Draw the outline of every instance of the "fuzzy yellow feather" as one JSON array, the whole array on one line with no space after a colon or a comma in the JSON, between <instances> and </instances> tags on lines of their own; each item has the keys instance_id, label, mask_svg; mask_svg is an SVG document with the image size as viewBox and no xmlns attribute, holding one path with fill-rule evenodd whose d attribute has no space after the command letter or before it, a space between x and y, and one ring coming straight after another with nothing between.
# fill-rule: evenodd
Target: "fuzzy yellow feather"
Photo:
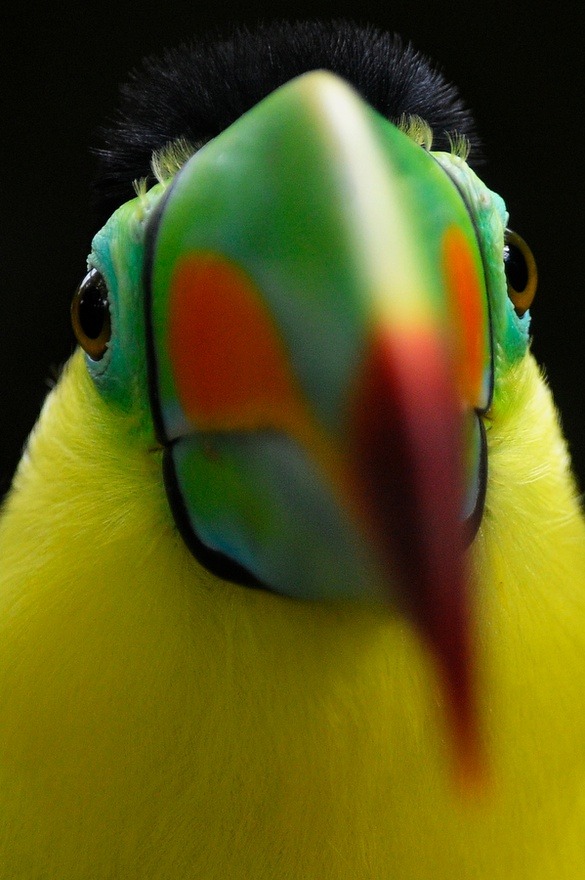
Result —
<instances>
[{"instance_id":1,"label":"fuzzy yellow feather","mask_svg":"<svg viewBox=\"0 0 585 880\"><path fill-rule=\"evenodd\" d=\"M77 353L49 398L22 462L0 525L0 706L0 877L5 880L118 878L148 880L183 878L378 878L580 880L585 869L585 712L585 530L552 400L530 354L509 373L488 433L491 471L485 516L469 557L477 585L477 629L482 721L490 778L480 798L465 798L453 785L441 707L437 705L433 667L407 623L386 613L300 602L218 581L195 562L176 533L160 480L158 455L133 441L125 416L104 404Z\"/></svg>"}]
</instances>

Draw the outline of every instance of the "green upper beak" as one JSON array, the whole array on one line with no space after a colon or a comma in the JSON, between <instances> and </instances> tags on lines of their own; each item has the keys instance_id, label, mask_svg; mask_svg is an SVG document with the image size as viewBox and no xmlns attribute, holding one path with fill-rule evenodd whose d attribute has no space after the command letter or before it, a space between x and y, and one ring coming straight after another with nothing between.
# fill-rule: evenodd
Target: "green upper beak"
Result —
<instances>
[{"instance_id":1,"label":"green upper beak","mask_svg":"<svg viewBox=\"0 0 585 880\"><path fill-rule=\"evenodd\" d=\"M467 585L462 561L467 531L480 520L485 482L485 443L479 414L489 407L493 372L488 303L480 250L468 208L453 181L431 154L365 104L347 84L320 70L303 76L279 89L194 155L177 175L149 223L146 274L149 361L152 404L160 440L166 446L166 481L178 523L190 545L220 571L224 561L276 592L305 599L348 598L395 604L415 623L434 650L445 680L460 743L470 742L474 722Z\"/></svg>"}]
</instances>

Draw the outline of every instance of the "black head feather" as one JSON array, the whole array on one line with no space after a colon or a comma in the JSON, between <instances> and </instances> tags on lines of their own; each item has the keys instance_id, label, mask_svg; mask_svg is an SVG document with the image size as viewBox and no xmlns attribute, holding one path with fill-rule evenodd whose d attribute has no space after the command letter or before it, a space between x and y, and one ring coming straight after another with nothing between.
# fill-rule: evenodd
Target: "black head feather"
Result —
<instances>
[{"instance_id":1,"label":"black head feather","mask_svg":"<svg viewBox=\"0 0 585 880\"><path fill-rule=\"evenodd\" d=\"M404 114L421 116L432 128L434 149L450 149L446 132L457 132L466 136L471 144L471 161L477 148L473 120L454 87L418 52L397 35L343 21L327 23L311 22L290 23L276 22L252 29L238 28L229 39L203 40L165 51L160 58L147 58L121 89L121 104L112 125L102 131L103 147L97 151L102 169L95 186L100 216L105 219L114 209L134 195L133 180L151 177L150 162L153 153L180 136L197 145L214 137L271 92L300 73L320 68L328 69L347 79L378 112L395 121Z\"/></svg>"}]
</instances>

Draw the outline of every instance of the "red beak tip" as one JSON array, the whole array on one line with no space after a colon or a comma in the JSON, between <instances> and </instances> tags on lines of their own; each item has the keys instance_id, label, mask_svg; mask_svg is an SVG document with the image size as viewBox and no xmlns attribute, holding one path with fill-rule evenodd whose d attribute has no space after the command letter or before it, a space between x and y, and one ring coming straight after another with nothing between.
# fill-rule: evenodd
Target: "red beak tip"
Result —
<instances>
[{"instance_id":1,"label":"red beak tip","mask_svg":"<svg viewBox=\"0 0 585 880\"><path fill-rule=\"evenodd\" d=\"M476 707L471 702L466 705L452 705L451 716L448 720L450 729L453 772L453 780L456 791L463 799L474 801L482 800L490 788L490 778L488 758L478 725Z\"/></svg>"},{"instance_id":2,"label":"red beak tip","mask_svg":"<svg viewBox=\"0 0 585 880\"><path fill-rule=\"evenodd\" d=\"M487 786L487 774L484 756L479 753L476 745L467 743L457 745L454 757L454 781L456 789L462 797L474 799L483 794Z\"/></svg>"}]
</instances>

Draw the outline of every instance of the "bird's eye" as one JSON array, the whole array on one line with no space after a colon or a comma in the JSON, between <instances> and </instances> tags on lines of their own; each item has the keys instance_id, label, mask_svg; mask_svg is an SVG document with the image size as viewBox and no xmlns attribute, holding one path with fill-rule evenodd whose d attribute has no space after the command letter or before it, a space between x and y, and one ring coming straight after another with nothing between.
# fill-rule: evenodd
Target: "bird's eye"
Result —
<instances>
[{"instance_id":1,"label":"bird's eye","mask_svg":"<svg viewBox=\"0 0 585 880\"><path fill-rule=\"evenodd\" d=\"M108 289L104 278L97 269L91 268L77 289L74 295L71 308L71 314L73 329L78 342L92 360L100 360L105 354L111 334L111 324Z\"/></svg>"},{"instance_id":2,"label":"bird's eye","mask_svg":"<svg viewBox=\"0 0 585 880\"><path fill-rule=\"evenodd\" d=\"M507 282L508 294L517 314L521 316L530 308L537 288L537 269L535 260L531 250L523 239L517 234L508 228L505 233L504 258L504 264Z\"/></svg>"}]
</instances>

